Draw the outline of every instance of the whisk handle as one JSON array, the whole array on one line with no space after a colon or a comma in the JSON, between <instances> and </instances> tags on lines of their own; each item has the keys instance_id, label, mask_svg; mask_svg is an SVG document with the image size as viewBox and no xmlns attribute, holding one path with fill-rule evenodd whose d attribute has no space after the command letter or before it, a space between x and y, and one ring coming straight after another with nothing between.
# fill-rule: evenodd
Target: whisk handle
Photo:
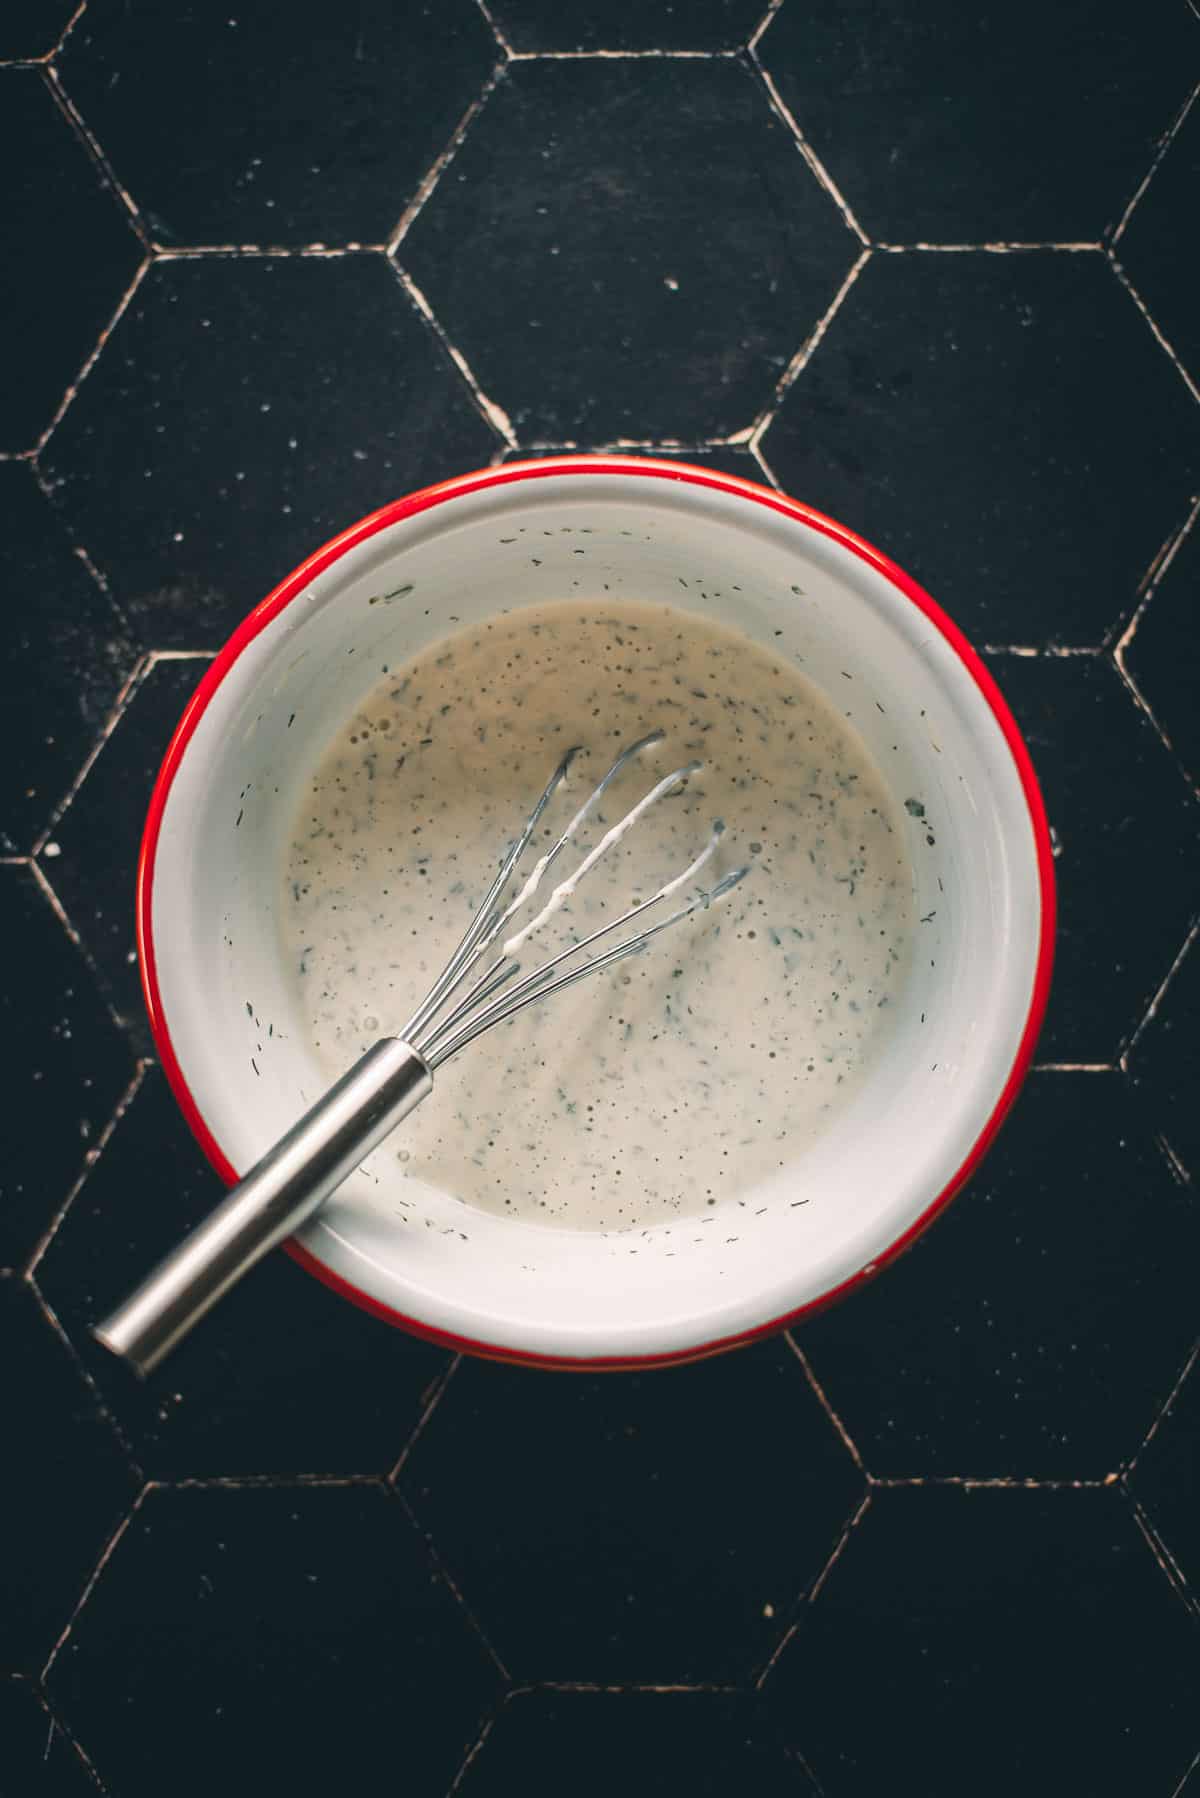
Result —
<instances>
[{"instance_id":1,"label":"whisk handle","mask_svg":"<svg viewBox=\"0 0 1200 1798\"><path fill-rule=\"evenodd\" d=\"M433 1088L427 1064L409 1045L394 1037L377 1042L263 1157L202 1223L168 1254L127 1299L94 1329L95 1338L144 1376L152 1370L246 1271L303 1223L379 1143L398 1125Z\"/></svg>"}]
</instances>

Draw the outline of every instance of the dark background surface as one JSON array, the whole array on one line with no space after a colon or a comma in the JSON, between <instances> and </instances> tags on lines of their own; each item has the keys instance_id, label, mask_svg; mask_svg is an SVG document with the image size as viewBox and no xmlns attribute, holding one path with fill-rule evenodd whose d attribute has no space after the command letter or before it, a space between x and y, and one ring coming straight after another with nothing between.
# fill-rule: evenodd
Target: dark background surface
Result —
<instances>
[{"instance_id":1,"label":"dark background surface","mask_svg":"<svg viewBox=\"0 0 1200 1798\"><path fill-rule=\"evenodd\" d=\"M738 0L343 0L339 6L195 0L6 0L0 8L2 659L0 830L8 1081L0 1183L4 1473L0 1543L0 1792L138 1798L260 1790L491 1794L1108 1794L1200 1798L1197 1201L1200 483L1199 20L1185 0L969 6L946 0ZM984 1172L916 1249L864 1294L788 1336L686 1371L591 1380L460 1363L353 1310L276 1256L144 1391L90 1345L88 1326L215 1193L150 1053L132 954L132 870L152 773L205 661L250 606L322 538L407 489L518 453L622 443L664 449L778 485L863 531L923 581L987 654L1034 750L1054 828L1063 917L1057 977L1038 1069Z\"/></svg>"}]
</instances>

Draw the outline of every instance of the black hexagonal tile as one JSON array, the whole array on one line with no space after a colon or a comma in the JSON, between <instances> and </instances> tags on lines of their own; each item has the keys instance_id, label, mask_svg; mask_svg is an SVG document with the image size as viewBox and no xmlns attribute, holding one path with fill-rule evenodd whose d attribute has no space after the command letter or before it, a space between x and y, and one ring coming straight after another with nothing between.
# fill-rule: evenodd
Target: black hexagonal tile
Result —
<instances>
[{"instance_id":1,"label":"black hexagonal tile","mask_svg":"<svg viewBox=\"0 0 1200 1798\"><path fill-rule=\"evenodd\" d=\"M0 1678L0 1742L3 1754L3 1790L17 1798L94 1798L98 1789L75 1748L45 1708L33 1687L24 1680Z\"/></svg>"},{"instance_id":2,"label":"black hexagonal tile","mask_svg":"<svg viewBox=\"0 0 1200 1798\"><path fill-rule=\"evenodd\" d=\"M5 1374L5 1420L4 1536L0 1557L0 1668L37 1672L52 1648L105 1545L136 1493L136 1480L118 1438L59 1337L42 1314L32 1289L12 1275L0 1279L0 1347Z\"/></svg>"},{"instance_id":3,"label":"black hexagonal tile","mask_svg":"<svg viewBox=\"0 0 1200 1798\"><path fill-rule=\"evenodd\" d=\"M1200 1211L1172 1175L1120 1074L1035 1074L981 1173L932 1230L893 1268L851 1301L814 1319L795 1333L817 1377L874 1475L907 1477L930 1474L980 1477L1101 1478L1131 1459L1188 1350L1195 1327L1192 1269L1200 1246Z\"/></svg>"},{"instance_id":4,"label":"black hexagonal tile","mask_svg":"<svg viewBox=\"0 0 1200 1798\"><path fill-rule=\"evenodd\" d=\"M152 1049L140 986L134 935L134 896L140 840L152 786L175 726L208 665L204 659L180 659L154 663L133 690L128 703L42 853L42 865L98 967L103 985L137 1049L146 1054Z\"/></svg>"},{"instance_id":5,"label":"black hexagonal tile","mask_svg":"<svg viewBox=\"0 0 1200 1798\"><path fill-rule=\"evenodd\" d=\"M1194 1358L1190 1371L1170 1401L1140 1456L1132 1474L1132 1489L1142 1503L1151 1524L1190 1589L1191 1603L1200 1610L1200 1463L1197 1458L1197 1443L1200 1439L1200 1366Z\"/></svg>"},{"instance_id":6,"label":"black hexagonal tile","mask_svg":"<svg viewBox=\"0 0 1200 1798\"><path fill-rule=\"evenodd\" d=\"M0 22L0 59L8 61L46 57L53 51L78 7L78 0L7 0Z\"/></svg>"},{"instance_id":7,"label":"black hexagonal tile","mask_svg":"<svg viewBox=\"0 0 1200 1798\"><path fill-rule=\"evenodd\" d=\"M1044 252L1012 255L878 254L865 266L763 440L765 456L786 490L859 530L920 580L968 633L995 644L1095 644L1135 604L1138 581L1179 517L1200 467L1200 410L1101 255Z\"/></svg>"},{"instance_id":8,"label":"black hexagonal tile","mask_svg":"<svg viewBox=\"0 0 1200 1798\"><path fill-rule=\"evenodd\" d=\"M507 1703L457 1789L466 1798L557 1798L568 1789L574 1798L609 1798L616 1791L650 1797L726 1798L735 1793L754 1798L802 1798L817 1791L780 1742L778 1725L761 1703L740 1694L708 1692L584 1692L536 1691L516 1695Z\"/></svg>"},{"instance_id":9,"label":"black hexagonal tile","mask_svg":"<svg viewBox=\"0 0 1200 1798\"><path fill-rule=\"evenodd\" d=\"M635 7L626 0L492 0L489 9L511 47L519 52L640 51L663 49L713 52L738 48L744 45L764 14L763 0L650 0Z\"/></svg>"},{"instance_id":10,"label":"black hexagonal tile","mask_svg":"<svg viewBox=\"0 0 1200 1798\"><path fill-rule=\"evenodd\" d=\"M206 0L182 7L124 0L94 0L68 42L60 65L64 83L162 243L329 244L384 241L498 60L496 44L473 0L429 0L397 7L332 9L314 4L231 7Z\"/></svg>"},{"instance_id":11,"label":"black hexagonal tile","mask_svg":"<svg viewBox=\"0 0 1200 1798\"><path fill-rule=\"evenodd\" d=\"M37 1271L38 1283L130 1437L148 1474L161 1477L261 1474L384 1474L395 1462L418 1420L422 1395L450 1364L446 1353L397 1331L334 1295L278 1251L263 1261L145 1384L91 1339L90 1329L218 1199L223 1189L191 1137L160 1072L153 1069L70 1208Z\"/></svg>"},{"instance_id":12,"label":"black hexagonal tile","mask_svg":"<svg viewBox=\"0 0 1200 1798\"><path fill-rule=\"evenodd\" d=\"M767 1682L791 1739L803 1752L829 1798L861 1798L884 1791L919 1791L923 1798L1010 1798L1013 1792L1172 1793L1195 1748L1195 1687L1200 1668L1200 1639L1146 1546L1119 1491L987 1490L931 1487L878 1493Z\"/></svg>"},{"instance_id":13,"label":"black hexagonal tile","mask_svg":"<svg viewBox=\"0 0 1200 1798\"><path fill-rule=\"evenodd\" d=\"M141 259L141 249L121 207L56 104L38 69L0 68L0 204L5 226L6 276L0 287L0 383L5 397L0 422L0 450L18 452L31 449L110 320Z\"/></svg>"},{"instance_id":14,"label":"black hexagonal tile","mask_svg":"<svg viewBox=\"0 0 1200 1798\"><path fill-rule=\"evenodd\" d=\"M1200 1120L1195 1098L1200 1087L1200 951L1194 938L1128 1055L1128 1070L1135 1085L1144 1092L1147 1112L1163 1134L1175 1157L1194 1179L1200 1179Z\"/></svg>"},{"instance_id":15,"label":"black hexagonal tile","mask_svg":"<svg viewBox=\"0 0 1200 1798\"><path fill-rule=\"evenodd\" d=\"M1193 222L1197 184L1200 179L1200 110L1194 104L1136 206L1117 246L1117 255L1159 327L1196 382L1200 380L1200 331Z\"/></svg>"},{"instance_id":16,"label":"black hexagonal tile","mask_svg":"<svg viewBox=\"0 0 1200 1798\"><path fill-rule=\"evenodd\" d=\"M80 559L41 492L27 463L0 463L0 513L6 525L0 552L0 846L14 852L27 850L51 808L91 749L122 683L137 658L119 613Z\"/></svg>"},{"instance_id":17,"label":"black hexagonal tile","mask_svg":"<svg viewBox=\"0 0 1200 1798\"><path fill-rule=\"evenodd\" d=\"M341 1788L348 1767L392 1772L406 1792L440 1794L447 1789L498 1683L494 1666L394 1498L377 1486L159 1490L151 1493L131 1522L48 1676L49 1689L87 1746L101 1776L121 1798L159 1798L164 1791L197 1798L228 1782L308 1795Z\"/></svg>"},{"instance_id":18,"label":"black hexagonal tile","mask_svg":"<svg viewBox=\"0 0 1200 1798\"><path fill-rule=\"evenodd\" d=\"M1185 937L1200 871L1200 810L1150 722L1132 700L1108 658L1002 657L989 660L1032 753L1055 834L1059 911L1055 971L1046 1025L1037 1051L1042 1061L1111 1062L1140 1020Z\"/></svg>"},{"instance_id":19,"label":"black hexagonal tile","mask_svg":"<svg viewBox=\"0 0 1200 1798\"><path fill-rule=\"evenodd\" d=\"M716 437L749 425L798 345L828 306L858 247L749 72L735 60L601 60L524 62L511 67L397 252L489 395L510 413L519 437L551 441Z\"/></svg>"},{"instance_id":20,"label":"black hexagonal tile","mask_svg":"<svg viewBox=\"0 0 1200 1798\"><path fill-rule=\"evenodd\" d=\"M5 978L0 985L0 1025L9 1048L5 1106L10 1121L0 1151L0 1266L23 1266L63 1202L134 1072L134 1061L96 987L95 980L30 871L24 867L0 867L0 936L17 951L6 956Z\"/></svg>"},{"instance_id":21,"label":"black hexagonal tile","mask_svg":"<svg viewBox=\"0 0 1200 1798\"><path fill-rule=\"evenodd\" d=\"M1125 663L1195 787L1200 787L1200 708L1195 701L1200 688L1200 635L1197 631L1197 618L1200 613L1200 531L1194 524L1166 571L1124 652Z\"/></svg>"},{"instance_id":22,"label":"black hexagonal tile","mask_svg":"<svg viewBox=\"0 0 1200 1798\"><path fill-rule=\"evenodd\" d=\"M314 548L368 512L404 492L488 461L497 445L456 371L418 316L382 255L331 258L204 259L156 263L47 447L42 463L57 497L150 647L193 650L216 647L255 604Z\"/></svg>"},{"instance_id":23,"label":"black hexagonal tile","mask_svg":"<svg viewBox=\"0 0 1200 1798\"><path fill-rule=\"evenodd\" d=\"M1150 19L1069 0L1047 11L1030 0L997 9L958 6L951 0L906 0L883 16L870 4L820 0L802 7L784 4L760 40L759 52L799 124L872 237L891 242L1096 241L1119 212L1153 156L1155 144L1186 96L1196 56L1197 31L1185 5L1164 7Z\"/></svg>"},{"instance_id":24,"label":"black hexagonal tile","mask_svg":"<svg viewBox=\"0 0 1200 1798\"><path fill-rule=\"evenodd\" d=\"M402 1469L402 1487L515 1677L662 1683L737 1680L769 1653L798 1594L815 1579L861 1489L861 1479L782 1340L667 1374L553 1377L464 1363ZM503 1467L504 1478L488 1483L485 1525L479 1514L478 1469Z\"/></svg>"}]
</instances>

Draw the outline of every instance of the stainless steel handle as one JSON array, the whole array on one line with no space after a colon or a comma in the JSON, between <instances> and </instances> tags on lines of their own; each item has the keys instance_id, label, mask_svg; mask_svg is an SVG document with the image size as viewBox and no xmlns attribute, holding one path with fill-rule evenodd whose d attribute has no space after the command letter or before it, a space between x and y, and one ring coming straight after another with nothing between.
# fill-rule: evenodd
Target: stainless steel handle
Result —
<instances>
[{"instance_id":1,"label":"stainless steel handle","mask_svg":"<svg viewBox=\"0 0 1200 1798\"><path fill-rule=\"evenodd\" d=\"M406 1042L389 1037L375 1044L265 1155L202 1223L171 1251L127 1299L93 1330L97 1340L144 1375L151 1371L245 1272L307 1219L376 1146L400 1123L433 1088L427 1063Z\"/></svg>"}]
</instances>

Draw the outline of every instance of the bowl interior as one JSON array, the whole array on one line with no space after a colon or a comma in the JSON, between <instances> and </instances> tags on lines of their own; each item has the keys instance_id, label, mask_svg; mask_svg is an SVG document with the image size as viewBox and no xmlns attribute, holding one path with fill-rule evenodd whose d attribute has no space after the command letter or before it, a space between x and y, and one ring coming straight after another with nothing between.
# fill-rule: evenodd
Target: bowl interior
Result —
<instances>
[{"instance_id":1,"label":"bowl interior","mask_svg":"<svg viewBox=\"0 0 1200 1798\"><path fill-rule=\"evenodd\" d=\"M637 1241L486 1216L431 1188L416 1191L423 1228L399 1230L367 1163L304 1231L303 1244L327 1269L375 1302L421 1325L505 1350L567 1358L676 1354L752 1329L820 1298L882 1257L954 1179L992 1117L1017 1059L1033 1003L1042 916L1037 845L1019 770L991 705L947 636L882 573L845 543L744 489L666 477L661 469L568 472L539 464L387 521L312 576L231 659L198 719L167 791L152 878L150 930L163 1026L194 1106L232 1166L243 1171L322 1090L282 943L281 872L296 804L328 742L381 675L434 640L499 611L562 598L655 600L720 619L777 653L782 641L858 730L904 810L921 922L913 968L887 1040L862 1091L802 1160L757 1188L737 1230L652 1231ZM470 1079L466 1056L441 1078Z\"/></svg>"}]
</instances>

